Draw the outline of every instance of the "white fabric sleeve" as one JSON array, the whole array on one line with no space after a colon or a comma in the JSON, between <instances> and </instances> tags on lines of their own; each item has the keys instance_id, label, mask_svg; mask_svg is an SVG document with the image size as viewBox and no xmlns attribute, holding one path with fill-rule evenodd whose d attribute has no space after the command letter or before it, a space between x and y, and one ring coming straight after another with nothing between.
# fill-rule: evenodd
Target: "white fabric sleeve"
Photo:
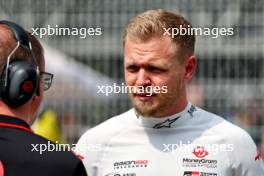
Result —
<instances>
[{"instance_id":1,"label":"white fabric sleeve","mask_svg":"<svg viewBox=\"0 0 264 176\"><path fill-rule=\"evenodd\" d=\"M97 139L96 141L96 137L98 139L100 138L95 136L97 135L93 135L93 130L89 130L80 138L76 146L75 151L77 155L79 155L83 156L83 158L82 160L84 165L86 169L87 174L90 176L96 176L97 174L97 160L99 156L100 150L102 150L101 145Z\"/></svg>"},{"instance_id":2,"label":"white fabric sleeve","mask_svg":"<svg viewBox=\"0 0 264 176\"><path fill-rule=\"evenodd\" d=\"M264 176L264 164L262 159L257 151L257 148L254 142L250 136L244 131L240 129L238 134L237 132L234 136L233 142L234 146L233 155L230 156L230 160L232 161L232 169L234 174L232 175L237 176Z\"/></svg>"}]
</instances>

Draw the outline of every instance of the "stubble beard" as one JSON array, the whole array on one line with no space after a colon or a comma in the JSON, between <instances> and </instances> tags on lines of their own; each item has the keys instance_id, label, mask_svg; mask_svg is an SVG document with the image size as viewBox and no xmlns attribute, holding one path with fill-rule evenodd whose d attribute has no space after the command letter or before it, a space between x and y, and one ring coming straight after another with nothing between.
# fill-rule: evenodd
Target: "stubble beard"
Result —
<instances>
[{"instance_id":1,"label":"stubble beard","mask_svg":"<svg viewBox=\"0 0 264 176\"><path fill-rule=\"evenodd\" d=\"M182 80L178 79L177 81L177 85L176 85L172 88L166 93L161 93L154 97L153 98L151 101L144 102L137 99L136 101L134 97L131 97L135 110L141 115L147 117L160 117L165 116L161 114L165 114L171 107L171 106L175 105L179 98L183 84Z\"/></svg>"}]
</instances>

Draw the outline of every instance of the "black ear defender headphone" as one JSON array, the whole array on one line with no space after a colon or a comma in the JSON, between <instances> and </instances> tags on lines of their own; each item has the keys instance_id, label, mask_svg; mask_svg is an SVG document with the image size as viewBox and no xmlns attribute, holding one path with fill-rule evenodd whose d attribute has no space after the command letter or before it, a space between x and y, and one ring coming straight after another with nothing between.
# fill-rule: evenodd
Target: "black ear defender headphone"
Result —
<instances>
[{"instance_id":1,"label":"black ear defender headphone","mask_svg":"<svg viewBox=\"0 0 264 176\"><path fill-rule=\"evenodd\" d=\"M1 81L0 82L0 97L3 102L9 106L14 108L22 105L29 101L33 96L35 94L39 96L40 95L39 88L39 70L33 50L26 31L20 26L12 22L3 20L5 21L0 21L0 24L4 24L8 26L12 31L17 42L16 47L12 50L7 59L6 64L0 76ZM19 47L22 47L29 50L31 54L33 59L27 58L12 58L12 56Z\"/></svg>"}]
</instances>

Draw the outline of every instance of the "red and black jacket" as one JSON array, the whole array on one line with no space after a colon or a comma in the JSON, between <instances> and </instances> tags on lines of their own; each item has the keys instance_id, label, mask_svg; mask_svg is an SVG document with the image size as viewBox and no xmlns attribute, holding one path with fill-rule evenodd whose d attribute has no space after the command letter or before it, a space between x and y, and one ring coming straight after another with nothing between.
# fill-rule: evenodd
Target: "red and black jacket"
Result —
<instances>
[{"instance_id":1,"label":"red and black jacket","mask_svg":"<svg viewBox=\"0 0 264 176\"><path fill-rule=\"evenodd\" d=\"M3 115L0 115L0 176L4 175L5 176L57 176L61 175L66 176L85 176L86 174L84 167L82 163L72 152L50 151L43 152L41 155L36 146L40 146L40 144L47 145L50 141L33 133L28 124L24 121L20 119Z\"/></svg>"}]
</instances>

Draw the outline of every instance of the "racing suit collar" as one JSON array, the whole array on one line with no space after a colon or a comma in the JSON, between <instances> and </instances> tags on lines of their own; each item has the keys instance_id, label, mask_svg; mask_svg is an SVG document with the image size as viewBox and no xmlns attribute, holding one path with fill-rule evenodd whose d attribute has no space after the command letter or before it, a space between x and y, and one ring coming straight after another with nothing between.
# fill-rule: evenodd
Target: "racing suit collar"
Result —
<instances>
[{"instance_id":1,"label":"racing suit collar","mask_svg":"<svg viewBox=\"0 0 264 176\"><path fill-rule=\"evenodd\" d=\"M0 114L0 127L10 128L13 129L17 129L29 132L33 133L32 132L32 130L31 130L29 125L24 121L23 120L18 118L5 115Z\"/></svg>"},{"instance_id":2,"label":"racing suit collar","mask_svg":"<svg viewBox=\"0 0 264 176\"><path fill-rule=\"evenodd\" d=\"M162 128L174 128L178 126L178 124L182 122L185 118L190 117L192 112L195 107L189 102L188 102L184 110L178 113L174 114L173 115L159 118L153 117L145 117L143 116L138 114L134 108L134 113L136 114L137 120L139 124L140 125L147 128L161 129Z\"/></svg>"}]
</instances>

